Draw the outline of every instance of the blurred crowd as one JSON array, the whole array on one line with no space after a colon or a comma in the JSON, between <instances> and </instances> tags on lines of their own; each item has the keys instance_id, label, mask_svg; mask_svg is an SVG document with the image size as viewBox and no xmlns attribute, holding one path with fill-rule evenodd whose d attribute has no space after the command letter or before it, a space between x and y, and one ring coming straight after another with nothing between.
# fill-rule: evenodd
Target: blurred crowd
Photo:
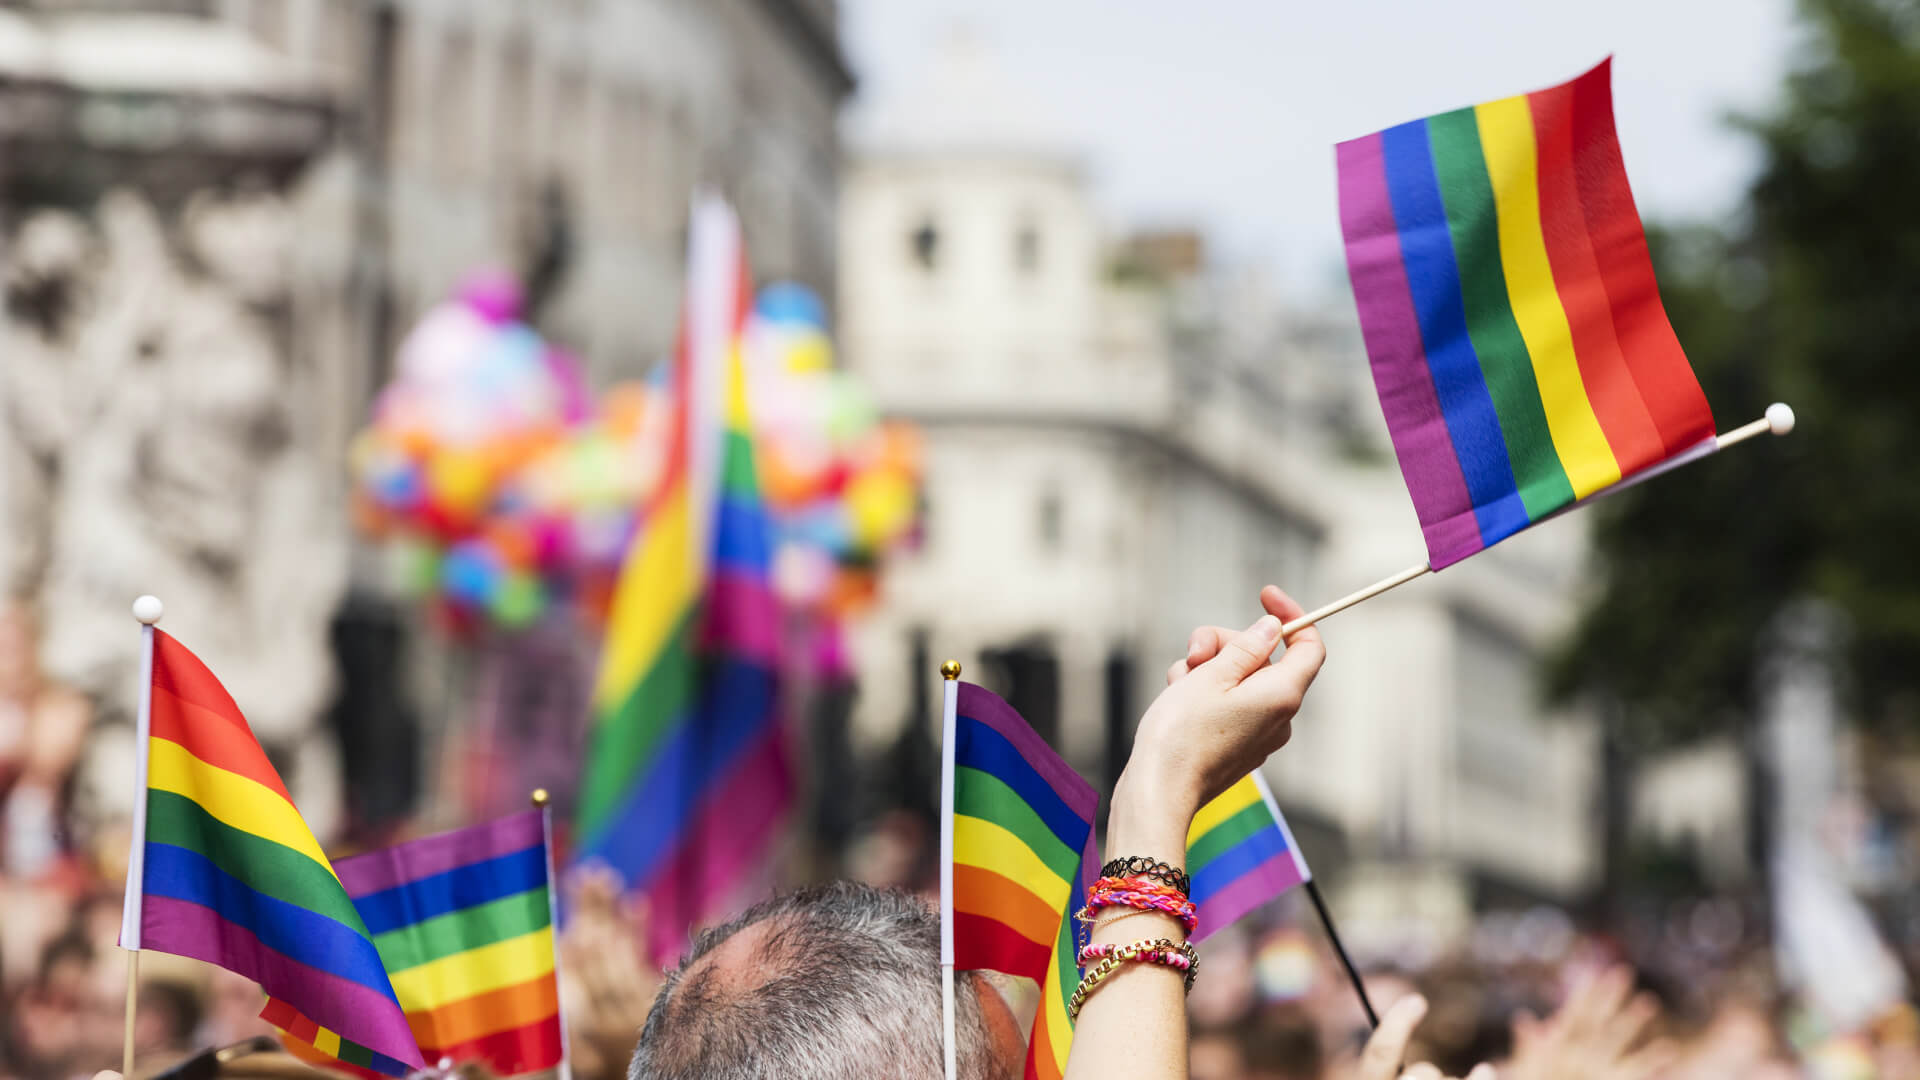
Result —
<instances>
[{"instance_id":1,"label":"blurred crowd","mask_svg":"<svg viewBox=\"0 0 1920 1080\"><path fill-rule=\"evenodd\" d=\"M1584 932L1556 909L1487 914L1451 949L1411 948L1363 958L1369 996L1378 1011L1416 990L1433 1004L1412 1055L1459 1074L1482 1059L1504 1062L1502 1076L1601 1080L1814 1077L1841 1080L1920 1076L1920 1015L1904 1005L1851 1032L1825 1031L1776 983L1765 941L1738 907L1724 901L1698 901L1624 919L1611 937ZM117 949L125 841L75 826L74 773L90 719L87 701L43 678L35 663L31 617L11 609L0 615L0 913L0 1080L69 1080L118 1066L123 1028L126 955ZM1366 1018L1310 909L1295 896L1203 945L1203 975L1190 999L1195 1080L1336 1080L1351 1074L1368 1032ZM644 957L646 911L620 899L612 879L588 872L566 882L569 915L558 945L574 1072L584 1080L619 1080L660 978ZM138 1074L151 1075L201 1050L272 1033L257 1017L262 995L252 982L219 969L163 954L144 953L135 1029ZM926 890L931 883L930 830L904 817L883 822L850 852L846 870L869 882ZM1621 984L1610 1003L1601 973L1624 962L1639 972L1636 992Z\"/></svg>"}]
</instances>

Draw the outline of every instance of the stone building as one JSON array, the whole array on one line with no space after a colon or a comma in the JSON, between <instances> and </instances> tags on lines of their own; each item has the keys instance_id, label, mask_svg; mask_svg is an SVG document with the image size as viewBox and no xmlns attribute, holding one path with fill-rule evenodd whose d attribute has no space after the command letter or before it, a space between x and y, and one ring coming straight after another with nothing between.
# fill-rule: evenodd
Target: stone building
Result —
<instances>
[{"instance_id":1,"label":"stone building","mask_svg":"<svg viewBox=\"0 0 1920 1080\"><path fill-rule=\"evenodd\" d=\"M977 44L956 42L939 55L919 93L878 103L855 130L841 221L841 335L847 364L873 384L885 409L924 426L927 451L925 544L889 570L880 611L863 627L857 652L863 667L854 734L870 753L931 722L930 668L948 657L1005 694L1099 786L1112 782L1136 722L1195 623L1250 623L1261 583L1279 582L1310 608L1424 559L1419 530L1386 442L1351 314L1289 311L1267 291L1200 273L1193 245L1174 236L1116 245L1102 232L1071 137L996 73ZM1456 926L1475 903L1574 898L1597 874L1589 723L1542 716L1533 681L1537 657L1571 612L1571 577L1583 542L1577 523L1562 521L1338 616L1323 627L1332 659L1287 748L1269 763L1270 776L1310 857L1343 893L1348 932L1384 941L1426 926Z\"/></svg>"}]
</instances>

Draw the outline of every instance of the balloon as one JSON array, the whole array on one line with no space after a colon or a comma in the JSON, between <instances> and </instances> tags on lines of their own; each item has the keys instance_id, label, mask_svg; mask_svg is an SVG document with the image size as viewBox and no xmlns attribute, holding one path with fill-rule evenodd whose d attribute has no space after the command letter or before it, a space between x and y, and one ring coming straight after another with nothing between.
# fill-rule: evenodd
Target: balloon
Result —
<instances>
[{"instance_id":1,"label":"balloon","mask_svg":"<svg viewBox=\"0 0 1920 1080\"><path fill-rule=\"evenodd\" d=\"M536 619L545 605L545 596L539 579L529 572L517 571L505 575L494 595L489 609L492 616L502 625L512 628L524 627Z\"/></svg>"},{"instance_id":2,"label":"balloon","mask_svg":"<svg viewBox=\"0 0 1920 1080\"><path fill-rule=\"evenodd\" d=\"M857 477L847 486L846 499L855 543L864 550L876 549L905 531L912 521L915 507L915 493L912 485L904 475L889 471L870 471Z\"/></svg>"}]
</instances>

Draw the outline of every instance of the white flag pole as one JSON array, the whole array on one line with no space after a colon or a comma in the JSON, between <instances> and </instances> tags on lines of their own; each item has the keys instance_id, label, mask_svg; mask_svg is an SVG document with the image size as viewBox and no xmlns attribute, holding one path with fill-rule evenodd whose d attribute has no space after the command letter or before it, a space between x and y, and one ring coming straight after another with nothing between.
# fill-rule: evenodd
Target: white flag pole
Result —
<instances>
[{"instance_id":1,"label":"white flag pole","mask_svg":"<svg viewBox=\"0 0 1920 1080\"><path fill-rule=\"evenodd\" d=\"M546 788L537 788L531 793L530 802L541 813L546 865L550 926L554 942L554 975L556 991L562 982L557 897L559 885L555 872L552 837L550 795ZM570 1044L564 1006L560 1003L557 1012L562 1058L558 1070L559 1080L572 1080Z\"/></svg>"},{"instance_id":2,"label":"white flag pole","mask_svg":"<svg viewBox=\"0 0 1920 1080\"><path fill-rule=\"evenodd\" d=\"M941 759L940 846L941 963L943 984L944 1069L946 1080L956 1080L957 1074L953 870L954 848L953 826L955 790L955 739L957 723L957 696L961 664L951 660L942 664L940 669L944 682Z\"/></svg>"},{"instance_id":3,"label":"white flag pole","mask_svg":"<svg viewBox=\"0 0 1920 1080\"><path fill-rule=\"evenodd\" d=\"M158 598L146 594L135 600L131 612L142 625L136 715L132 822L120 942L127 955L122 1077L133 1077L139 958L141 945L144 851L146 828L155 624L162 618L165 609Z\"/></svg>"},{"instance_id":4,"label":"white flag pole","mask_svg":"<svg viewBox=\"0 0 1920 1080\"><path fill-rule=\"evenodd\" d=\"M1795 415L1791 407L1783 403L1769 405L1763 417L1709 440L1662 463L1599 491L1565 509L1570 510L1595 498L1617 492L1731 446L1766 433L1783 436L1791 432L1795 425ZM1344 610L1432 572L1428 563L1421 563L1352 593L1283 625L1282 639Z\"/></svg>"}]
</instances>

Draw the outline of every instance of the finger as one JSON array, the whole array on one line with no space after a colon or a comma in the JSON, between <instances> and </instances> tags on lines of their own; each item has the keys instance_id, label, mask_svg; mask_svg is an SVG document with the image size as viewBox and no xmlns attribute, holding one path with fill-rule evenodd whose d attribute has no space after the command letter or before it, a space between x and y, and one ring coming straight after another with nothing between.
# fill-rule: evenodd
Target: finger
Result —
<instances>
[{"instance_id":1,"label":"finger","mask_svg":"<svg viewBox=\"0 0 1920 1080\"><path fill-rule=\"evenodd\" d=\"M1665 1039L1657 1039L1624 1059L1608 1075L1611 1080L1645 1080L1662 1074L1680 1058L1680 1047Z\"/></svg>"},{"instance_id":2,"label":"finger","mask_svg":"<svg viewBox=\"0 0 1920 1080\"><path fill-rule=\"evenodd\" d=\"M1271 615L1264 615L1251 626L1230 638L1213 659L1202 665L1202 669L1211 672L1220 682L1229 687L1237 686L1249 676L1267 665L1279 641L1280 620Z\"/></svg>"},{"instance_id":3,"label":"finger","mask_svg":"<svg viewBox=\"0 0 1920 1080\"><path fill-rule=\"evenodd\" d=\"M1405 1072L1401 1074L1402 1080L1446 1080L1444 1074L1434 1065L1422 1062L1409 1067Z\"/></svg>"},{"instance_id":4,"label":"finger","mask_svg":"<svg viewBox=\"0 0 1920 1080\"><path fill-rule=\"evenodd\" d=\"M1616 966L1606 970L1589 988L1580 1011L1576 1016L1577 1031L1584 1037L1598 1038L1614 1020L1632 989L1632 973L1625 966Z\"/></svg>"},{"instance_id":5,"label":"finger","mask_svg":"<svg viewBox=\"0 0 1920 1080\"><path fill-rule=\"evenodd\" d=\"M1475 1067L1464 1080L1496 1080L1496 1073L1492 1065L1483 1062Z\"/></svg>"},{"instance_id":6,"label":"finger","mask_svg":"<svg viewBox=\"0 0 1920 1080\"><path fill-rule=\"evenodd\" d=\"M1404 1058L1407 1045L1415 1028L1427 1013L1428 1004L1422 995L1412 994L1399 1000L1389 1009L1364 1047L1355 1080L1392 1080L1399 1072L1399 1064Z\"/></svg>"},{"instance_id":7,"label":"finger","mask_svg":"<svg viewBox=\"0 0 1920 1080\"><path fill-rule=\"evenodd\" d=\"M1166 673L1166 683L1170 686L1186 675L1189 670L1189 662L1185 659L1173 661Z\"/></svg>"},{"instance_id":8,"label":"finger","mask_svg":"<svg viewBox=\"0 0 1920 1080\"><path fill-rule=\"evenodd\" d=\"M1207 625L1196 628L1190 636L1188 651L1185 662L1189 670L1200 666L1213 658L1236 633L1233 629L1214 625Z\"/></svg>"},{"instance_id":9,"label":"finger","mask_svg":"<svg viewBox=\"0 0 1920 1080\"><path fill-rule=\"evenodd\" d=\"M1607 1023L1600 1040L1600 1052L1610 1059L1621 1055L1641 1037L1660 1010L1657 1000L1650 994L1644 992L1635 995L1620 1012Z\"/></svg>"}]
</instances>

